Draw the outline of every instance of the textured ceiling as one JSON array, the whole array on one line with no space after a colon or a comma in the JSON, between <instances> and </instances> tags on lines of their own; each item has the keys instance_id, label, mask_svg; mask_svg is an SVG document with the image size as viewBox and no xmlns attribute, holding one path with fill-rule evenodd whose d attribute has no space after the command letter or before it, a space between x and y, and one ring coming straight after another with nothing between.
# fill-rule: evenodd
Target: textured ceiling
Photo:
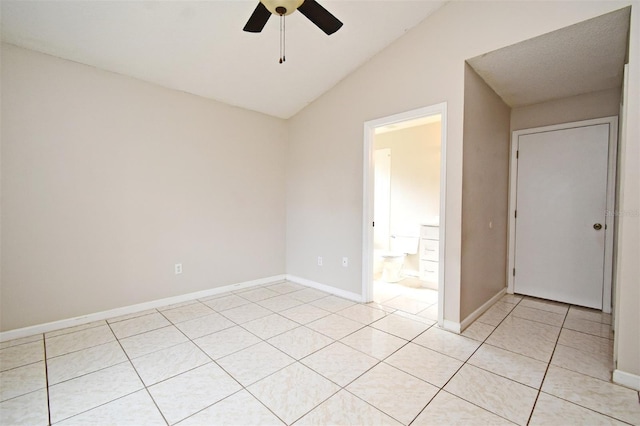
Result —
<instances>
[{"instance_id":1,"label":"textured ceiling","mask_svg":"<svg viewBox=\"0 0 640 426\"><path fill-rule=\"evenodd\" d=\"M626 57L630 9L626 8L586 21L510 46L476 57L467 61L473 68L495 91L510 107L518 107L590 92L621 87L623 68Z\"/></svg>"},{"instance_id":2,"label":"textured ceiling","mask_svg":"<svg viewBox=\"0 0 640 426\"><path fill-rule=\"evenodd\" d=\"M445 1L406 1L400 0L372 1L320 0L321 4L342 21L345 25L331 37L326 35L297 11L286 18L286 64L279 65L279 23L276 17L271 18L261 34L246 33L241 30L257 4L257 0L161 1L99 1L91 0L69 1L22 1L1 0L2 41L59 57L137 78L168 87L283 118L291 117L377 53L442 5Z\"/></svg>"}]
</instances>

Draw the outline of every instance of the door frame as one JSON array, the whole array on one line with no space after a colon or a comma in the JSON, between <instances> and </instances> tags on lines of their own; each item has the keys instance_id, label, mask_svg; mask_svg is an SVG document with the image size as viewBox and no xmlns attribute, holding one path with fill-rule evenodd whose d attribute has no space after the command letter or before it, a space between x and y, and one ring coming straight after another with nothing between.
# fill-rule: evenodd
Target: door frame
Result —
<instances>
[{"instance_id":1,"label":"door frame","mask_svg":"<svg viewBox=\"0 0 640 426\"><path fill-rule=\"evenodd\" d=\"M440 186L439 256L438 317L438 324L443 327L444 319L444 300L446 285L445 265L446 231L445 216L446 206L446 152L447 118L447 102L420 108L397 114L364 122L363 167L363 199L362 282L362 301L366 303L371 302L373 297L373 268L374 264L373 253L373 211L374 147L375 128L415 119L439 114L441 118Z\"/></svg>"},{"instance_id":2,"label":"door frame","mask_svg":"<svg viewBox=\"0 0 640 426\"><path fill-rule=\"evenodd\" d=\"M518 169L517 155L519 136L529 134L561 130L605 124L609 124L609 140L606 195L605 228L605 243L602 309L604 313L610 313L612 308L612 290L613 252L615 235L615 200L618 130L618 116L600 118L527 129L513 131L511 142L510 169L509 198L509 217L508 232L509 238L507 278L507 293L514 294L515 243L516 238L515 229L516 222L515 215L517 196L517 173Z\"/></svg>"}]
</instances>

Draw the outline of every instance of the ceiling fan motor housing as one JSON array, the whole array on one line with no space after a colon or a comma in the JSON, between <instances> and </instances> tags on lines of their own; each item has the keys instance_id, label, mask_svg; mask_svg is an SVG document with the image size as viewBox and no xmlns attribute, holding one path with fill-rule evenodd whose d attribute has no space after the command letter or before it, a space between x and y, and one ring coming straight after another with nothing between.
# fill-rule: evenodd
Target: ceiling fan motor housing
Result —
<instances>
[{"instance_id":1,"label":"ceiling fan motor housing","mask_svg":"<svg viewBox=\"0 0 640 426\"><path fill-rule=\"evenodd\" d=\"M263 5L273 14L280 16L285 16L291 14L301 6L304 0L260 0Z\"/></svg>"}]
</instances>

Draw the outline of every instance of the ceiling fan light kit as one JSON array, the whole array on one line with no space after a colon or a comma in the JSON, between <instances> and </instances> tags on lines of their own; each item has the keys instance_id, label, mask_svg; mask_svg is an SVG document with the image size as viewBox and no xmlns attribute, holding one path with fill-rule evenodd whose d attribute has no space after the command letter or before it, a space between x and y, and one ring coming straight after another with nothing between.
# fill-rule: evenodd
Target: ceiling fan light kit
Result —
<instances>
[{"instance_id":1,"label":"ceiling fan light kit","mask_svg":"<svg viewBox=\"0 0 640 426\"><path fill-rule=\"evenodd\" d=\"M334 34L344 24L329 12L315 0L260 0L260 1L243 29L244 31L257 33L261 32L272 14L280 17L280 64L285 61L284 53L285 27L285 22L284 17L298 10L324 32L328 35Z\"/></svg>"}]
</instances>

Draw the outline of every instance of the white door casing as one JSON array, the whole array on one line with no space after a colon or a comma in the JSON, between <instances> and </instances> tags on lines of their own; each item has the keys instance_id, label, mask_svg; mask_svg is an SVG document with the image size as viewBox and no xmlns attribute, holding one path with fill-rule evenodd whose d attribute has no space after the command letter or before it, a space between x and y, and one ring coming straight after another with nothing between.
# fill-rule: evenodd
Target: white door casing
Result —
<instances>
[{"instance_id":1,"label":"white door casing","mask_svg":"<svg viewBox=\"0 0 640 426\"><path fill-rule=\"evenodd\" d=\"M615 146L617 123L615 117L514 132L512 144L512 160L510 238L510 260L509 291L527 295L610 311L611 307L611 257L613 226L613 216L606 213L613 208L613 181L615 174Z\"/></svg>"}]
</instances>

